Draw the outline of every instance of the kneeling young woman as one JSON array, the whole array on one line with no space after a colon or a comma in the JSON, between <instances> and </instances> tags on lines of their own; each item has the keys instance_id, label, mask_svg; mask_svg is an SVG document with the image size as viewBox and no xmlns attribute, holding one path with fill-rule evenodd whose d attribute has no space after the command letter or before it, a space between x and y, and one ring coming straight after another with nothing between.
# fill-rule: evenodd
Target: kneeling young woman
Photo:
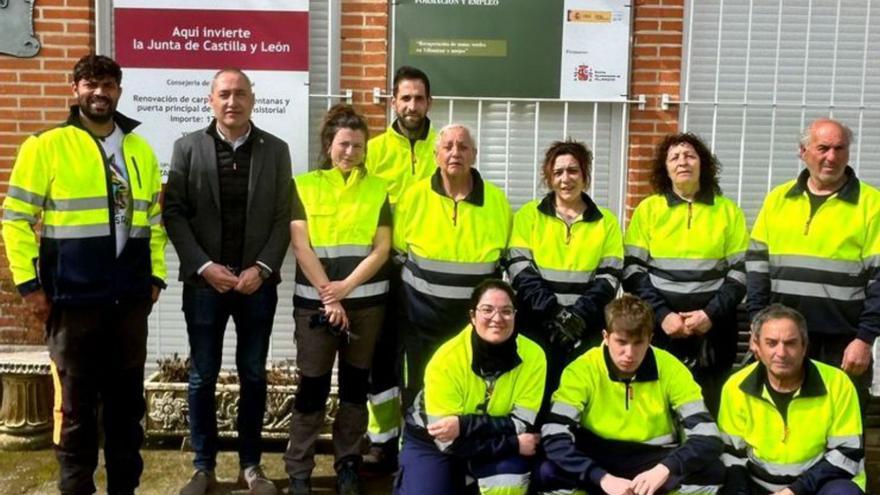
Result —
<instances>
[{"instance_id":1,"label":"kneeling young woman","mask_svg":"<svg viewBox=\"0 0 880 495\"><path fill-rule=\"evenodd\" d=\"M514 292L506 282L490 279L477 286L472 293L469 325L457 335L442 345L428 363L425 374L425 385L407 415L400 469L395 485L395 494L436 495L465 492L467 477L476 478L480 493L525 494L528 490L530 466L529 457L534 455L540 436L534 432L534 422L541 403L546 373L546 359L543 351L536 343L514 332Z\"/></svg>"}]
</instances>

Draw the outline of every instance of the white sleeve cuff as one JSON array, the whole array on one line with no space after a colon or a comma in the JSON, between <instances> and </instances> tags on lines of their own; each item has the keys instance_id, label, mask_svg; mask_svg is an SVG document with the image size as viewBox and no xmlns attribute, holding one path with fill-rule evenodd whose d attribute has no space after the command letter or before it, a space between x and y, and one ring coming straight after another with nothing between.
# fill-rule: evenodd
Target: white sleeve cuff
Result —
<instances>
[{"instance_id":1,"label":"white sleeve cuff","mask_svg":"<svg viewBox=\"0 0 880 495\"><path fill-rule=\"evenodd\" d=\"M273 271L269 266L262 262L258 260L255 263L264 268L271 274Z\"/></svg>"},{"instance_id":2,"label":"white sleeve cuff","mask_svg":"<svg viewBox=\"0 0 880 495\"><path fill-rule=\"evenodd\" d=\"M213 263L212 261L208 261L199 268L197 270L197 275L199 275L201 276L204 271L209 266Z\"/></svg>"}]
</instances>

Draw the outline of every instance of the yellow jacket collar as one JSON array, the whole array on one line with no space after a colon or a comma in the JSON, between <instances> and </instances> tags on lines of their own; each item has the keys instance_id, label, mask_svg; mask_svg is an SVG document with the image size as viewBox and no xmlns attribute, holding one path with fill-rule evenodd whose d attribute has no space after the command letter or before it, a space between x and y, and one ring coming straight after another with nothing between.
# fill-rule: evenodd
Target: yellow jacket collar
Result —
<instances>
[{"instance_id":1,"label":"yellow jacket collar","mask_svg":"<svg viewBox=\"0 0 880 495\"><path fill-rule=\"evenodd\" d=\"M843 186L836 192L838 198L852 204L858 204L860 193L859 181L855 174L854 170L847 165L844 172L847 178ZM809 170L805 168L799 175L795 183L786 194L786 197L794 197L802 195L807 191L807 181L809 178Z\"/></svg>"}]
</instances>

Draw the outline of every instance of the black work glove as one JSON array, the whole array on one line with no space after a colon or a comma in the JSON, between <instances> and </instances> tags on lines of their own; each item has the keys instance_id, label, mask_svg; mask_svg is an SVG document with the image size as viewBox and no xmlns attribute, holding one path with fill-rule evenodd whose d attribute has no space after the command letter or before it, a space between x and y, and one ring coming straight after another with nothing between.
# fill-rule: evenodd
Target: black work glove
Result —
<instances>
[{"instance_id":1,"label":"black work glove","mask_svg":"<svg viewBox=\"0 0 880 495\"><path fill-rule=\"evenodd\" d=\"M586 323L581 317L562 306L553 318L544 324L549 332L550 342L554 345L569 349L573 348L583 337L586 329Z\"/></svg>"}]
</instances>

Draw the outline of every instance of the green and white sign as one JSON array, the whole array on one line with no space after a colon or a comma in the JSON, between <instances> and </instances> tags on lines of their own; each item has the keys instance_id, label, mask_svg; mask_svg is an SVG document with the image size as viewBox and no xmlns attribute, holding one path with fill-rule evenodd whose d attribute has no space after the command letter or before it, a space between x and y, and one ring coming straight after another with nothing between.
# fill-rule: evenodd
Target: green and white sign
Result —
<instances>
[{"instance_id":1,"label":"green and white sign","mask_svg":"<svg viewBox=\"0 0 880 495\"><path fill-rule=\"evenodd\" d=\"M628 91L629 47L631 16L630 0L398 0L394 15L394 66L409 65L419 67L430 76L433 94L449 96L539 98L590 101L625 100Z\"/></svg>"}]
</instances>

